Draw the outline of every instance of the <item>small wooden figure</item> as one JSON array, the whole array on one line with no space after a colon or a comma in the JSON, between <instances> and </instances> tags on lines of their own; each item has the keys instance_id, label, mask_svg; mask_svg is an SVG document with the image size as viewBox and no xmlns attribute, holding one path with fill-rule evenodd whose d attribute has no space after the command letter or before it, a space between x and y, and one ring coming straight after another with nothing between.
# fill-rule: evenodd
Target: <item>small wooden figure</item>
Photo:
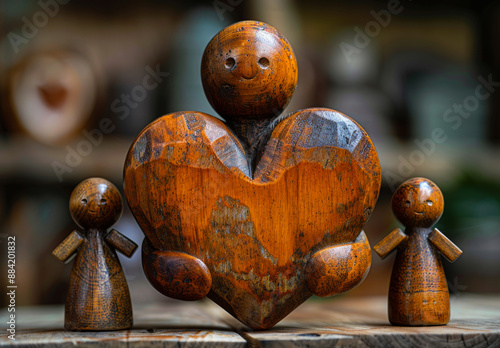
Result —
<instances>
[{"instance_id":1,"label":"small wooden figure","mask_svg":"<svg viewBox=\"0 0 500 348\"><path fill-rule=\"evenodd\" d=\"M61 261L67 263L76 254L69 283L69 287L65 309L65 329L70 330L88 330L97 331L127 329L131 327L133 323L132 308L129 290L123 271L115 250L116 249L126 256L131 257L137 248L136 244L116 230L106 231L120 218L122 211L122 198L117 188L110 182L101 178L91 178L85 180L78 185L71 194L69 206L72 217L75 222L84 232L73 231L52 253Z\"/></svg>"},{"instance_id":2,"label":"small wooden figure","mask_svg":"<svg viewBox=\"0 0 500 348\"><path fill-rule=\"evenodd\" d=\"M146 237L143 244L143 265L148 280L161 293L177 299L194 300L208 296L240 321L255 329L265 329L274 325L312 295L329 296L347 291L363 281L371 265L371 250L363 228L375 205L380 187L380 166L377 154L369 136L354 120L334 110L323 108L309 108L284 116L279 116L292 97L297 81L297 63L289 43L276 29L262 22L246 21L231 25L220 32L209 42L202 59L202 81L208 100L226 122L207 114L192 111L176 112L159 118L144 129L131 146L124 166L124 185L127 201Z\"/></svg>"},{"instance_id":3,"label":"small wooden figure","mask_svg":"<svg viewBox=\"0 0 500 348\"><path fill-rule=\"evenodd\" d=\"M392 204L393 211L398 220L406 227L405 232L397 228L374 247L374 251L383 258L396 249L398 250L391 278L389 294L389 320L394 325L417 326L444 325L448 323L450 315L450 302L447 284L439 252L449 261L454 262L463 252L438 230L432 227L439 219L443 213L444 201L441 191L432 181L424 178L413 178L400 185L393 195Z\"/></svg>"}]
</instances>

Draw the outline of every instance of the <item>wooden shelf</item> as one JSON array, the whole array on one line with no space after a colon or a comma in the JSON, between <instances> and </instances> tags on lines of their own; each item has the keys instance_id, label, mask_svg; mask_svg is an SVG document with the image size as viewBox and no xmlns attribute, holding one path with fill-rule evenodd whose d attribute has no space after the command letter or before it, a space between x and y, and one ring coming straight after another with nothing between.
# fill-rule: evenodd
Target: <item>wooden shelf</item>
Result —
<instances>
[{"instance_id":1,"label":"wooden shelf","mask_svg":"<svg viewBox=\"0 0 500 348\"><path fill-rule=\"evenodd\" d=\"M193 346L214 347L329 347L333 346L348 347L422 347L435 346L458 347L477 347L500 346L500 296L483 296L463 294L452 298L451 322L445 326L423 327L398 327L389 325L387 318L387 299L383 297L340 297L328 300L309 300L271 330L255 331L248 329L210 301L194 302L173 301L157 303L138 303L134 307L135 326L132 330L105 332L68 332L63 330L63 306L16 308L17 326L16 341L9 340L5 335L0 339L1 346L10 344L26 346L44 345L51 347L60 347L73 345L111 347L189 347ZM8 313L5 309L0 317L1 321L6 322Z\"/></svg>"},{"instance_id":2,"label":"wooden shelf","mask_svg":"<svg viewBox=\"0 0 500 348\"><path fill-rule=\"evenodd\" d=\"M486 178L493 180L498 181L500 177L500 148L475 146L465 147L442 144L436 145L436 149L429 155L424 154L423 161L416 152L422 153L416 145L412 143L386 143L384 144L375 144L380 159L384 184L388 184L389 174L396 175L406 179L417 176L422 176L430 178L434 181L447 185L451 185L454 181L458 179L465 170L479 173Z\"/></svg>"},{"instance_id":3,"label":"wooden shelf","mask_svg":"<svg viewBox=\"0 0 500 348\"><path fill-rule=\"evenodd\" d=\"M80 141L85 141L90 144L87 140L83 138L68 145L59 147L53 147L44 145L24 137L14 137L0 141L0 181L9 182L22 179L37 183L46 183L50 184L67 183L74 184L86 178L94 176L102 176L118 184L122 182L122 174L124 161L132 140L127 138L113 137L104 138L98 145L91 144L88 153L81 152L85 156L79 156L77 151ZM67 167L67 171L61 173L62 182L57 176L53 166L55 161ZM67 155L72 151L68 147L75 151L77 155ZM67 161L68 156L70 161Z\"/></svg>"},{"instance_id":4,"label":"wooden shelf","mask_svg":"<svg viewBox=\"0 0 500 348\"><path fill-rule=\"evenodd\" d=\"M387 144L375 144L380 159L383 177L383 183L387 184L388 173L398 175L404 179L414 176L426 176L438 182L449 183L458 178L464 168L472 169L493 180L500 180L500 149L489 147L472 147L465 149L450 146L440 145L432 155L426 156L422 164L411 161L412 152L419 149L415 144L385 143ZM21 137L13 137L6 140L0 140L0 182L9 182L21 179L51 184L60 183L52 165L54 161L67 165L66 158L69 152L65 146L57 147L46 146L29 139ZM90 154L82 157L81 163L74 167L68 166L73 171L62 174L64 182L74 184L86 178L93 176L102 176L119 184L123 179L122 174L125 158L133 139L120 137L107 137L97 146L93 146ZM402 158L415 168L410 176L406 175L406 171L400 172ZM77 141L67 145L76 151L78 145Z\"/></svg>"}]
</instances>

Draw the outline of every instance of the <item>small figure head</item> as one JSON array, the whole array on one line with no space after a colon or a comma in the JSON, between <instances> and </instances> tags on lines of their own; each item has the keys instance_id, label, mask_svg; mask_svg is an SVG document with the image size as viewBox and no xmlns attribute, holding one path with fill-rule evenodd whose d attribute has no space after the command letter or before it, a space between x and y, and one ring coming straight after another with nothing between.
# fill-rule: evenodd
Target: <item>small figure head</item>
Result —
<instances>
[{"instance_id":1,"label":"small figure head","mask_svg":"<svg viewBox=\"0 0 500 348\"><path fill-rule=\"evenodd\" d=\"M76 224L85 229L93 228L100 229L106 229L112 226L120 217L122 213L122 199L117 187L107 180L100 178L90 178L81 182L73 191L70 198L69 206L71 215Z\"/></svg>"},{"instance_id":2,"label":"small figure head","mask_svg":"<svg viewBox=\"0 0 500 348\"><path fill-rule=\"evenodd\" d=\"M424 178L412 178L401 184L394 193L392 201L392 208L394 213L398 220L406 226L417 227L423 227L430 228L437 222L443 213L444 205L444 201L443 196L439 187L429 180Z\"/></svg>"},{"instance_id":3,"label":"small figure head","mask_svg":"<svg viewBox=\"0 0 500 348\"><path fill-rule=\"evenodd\" d=\"M288 41L274 28L264 23L255 21L244 21L229 26L217 34L207 46L203 55L201 68L202 80L205 93L213 108L223 117L230 122L236 118L264 119L279 115L290 101L296 86L298 73L296 59Z\"/></svg>"}]
</instances>

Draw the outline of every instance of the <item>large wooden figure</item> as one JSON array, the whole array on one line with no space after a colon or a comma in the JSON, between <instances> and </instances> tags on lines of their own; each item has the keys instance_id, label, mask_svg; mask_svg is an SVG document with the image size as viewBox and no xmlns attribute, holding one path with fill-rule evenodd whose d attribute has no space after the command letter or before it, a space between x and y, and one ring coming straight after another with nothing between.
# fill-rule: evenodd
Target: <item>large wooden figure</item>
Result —
<instances>
[{"instance_id":1,"label":"large wooden figure","mask_svg":"<svg viewBox=\"0 0 500 348\"><path fill-rule=\"evenodd\" d=\"M450 314L450 302L447 284L439 252L443 254L450 262L454 262L463 252L438 230L432 227L439 219L443 213L444 201L441 191L433 182L424 178L413 178L400 185L393 195L392 206L395 216L406 228L404 232L398 228L381 241L374 247L374 251L383 258L393 251L398 250L391 278L389 294L389 320L394 325L420 326L433 325L444 325L448 323Z\"/></svg>"},{"instance_id":2,"label":"large wooden figure","mask_svg":"<svg viewBox=\"0 0 500 348\"><path fill-rule=\"evenodd\" d=\"M355 121L336 111L324 108L305 109L284 117L279 116L293 95L297 80L297 63L289 43L275 28L261 22L247 21L231 25L216 35L208 45L202 59L202 82L209 101L226 122L204 113L189 111L168 114L148 125L136 138L128 154L124 169L125 194L130 207L146 236L143 245L143 265L147 278L157 290L170 297L186 300L195 300L208 296L242 322L256 330L272 327L311 295L328 296L347 291L363 281L371 264L370 246L362 229L373 210L380 189L380 166L376 151L368 135Z\"/></svg>"},{"instance_id":3,"label":"large wooden figure","mask_svg":"<svg viewBox=\"0 0 500 348\"><path fill-rule=\"evenodd\" d=\"M68 262L76 254L69 283L69 287L65 309L65 329L70 330L112 330L127 329L131 327L133 323L131 300L127 283L115 249L128 257L132 256L137 247L135 243L114 229L107 231L119 218L122 212L122 198L117 188L107 180L99 178L90 178L80 183L74 190L70 198L70 211L75 223L82 228L84 232L73 231L52 253L62 262Z\"/></svg>"}]
</instances>

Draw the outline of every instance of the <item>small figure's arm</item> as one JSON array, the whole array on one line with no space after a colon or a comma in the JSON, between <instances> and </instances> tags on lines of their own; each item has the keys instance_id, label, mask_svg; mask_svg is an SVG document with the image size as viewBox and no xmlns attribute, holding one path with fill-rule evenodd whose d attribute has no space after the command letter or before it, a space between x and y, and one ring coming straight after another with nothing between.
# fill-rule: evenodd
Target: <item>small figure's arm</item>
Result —
<instances>
[{"instance_id":1,"label":"small figure's arm","mask_svg":"<svg viewBox=\"0 0 500 348\"><path fill-rule=\"evenodd\" d=\"M448 261L453 262L463 253L460 249L443 234L439 230L435 228L429 235L428 239L443 255Z\"/></svg>"},{"instance_id":2,"label":"small figure's arm","mask_svg":"<svg viewBox=\"0 0 500 348\"><path fill-rule=\"evenodd\" d=\"M113 228L105 237L105 241L115 248L117 250L127 257L131 257L137 249L138 245L134 242Z\"/></svg>"},{"instance_id":3,"label":"small figure's arm","mask_svg":"<svg viewBox=\"0 0 500 348\"><path fill-rule=\"evenodd\" d=\"M375 245L373 249L383 260L387 256L402 242L408 238L406 234L399 228L396 228L388 235L376 245Z\"/></svg>"},{"instance_id":4,"label":"small figure's arm","mask_svg":"<svg viewBox=\"0 0 500 348\"><path fill-rule=\"evenodd\" d=\"M83 243L84 239L75 229L55 250L51 253L62 262L67 263L71 261L71 257L79 247Z\"/></svg>"}]
</instances>

